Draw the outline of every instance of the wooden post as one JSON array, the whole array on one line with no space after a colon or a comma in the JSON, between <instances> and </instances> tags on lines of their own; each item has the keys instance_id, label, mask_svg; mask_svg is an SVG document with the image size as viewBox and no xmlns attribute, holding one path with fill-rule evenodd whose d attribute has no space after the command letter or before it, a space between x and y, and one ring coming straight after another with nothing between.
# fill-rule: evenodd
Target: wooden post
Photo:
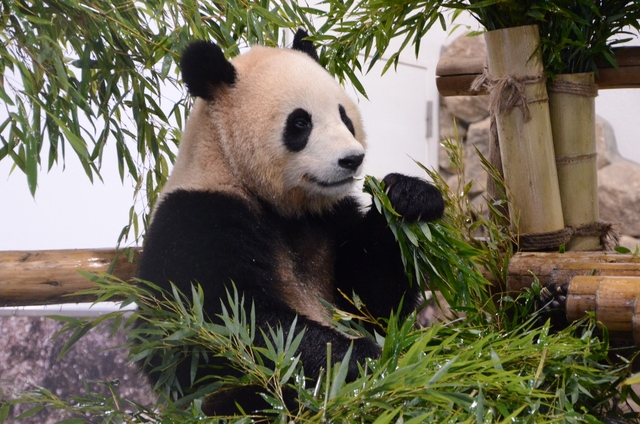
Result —
<instances>
[{"instance_id":1,"label":"wooden post","mask_svg":"<svg viewBox=\"0 0 640 424\"><path fill-rule=\"evenodd\" d=\"M82 276L76 271L81 270L99 273L109 271L113 264L112 274L121 279L127 281L135 276L137 265L130 262L126 256L113 249L95 250L63 250L41 251L10 251L0 252L0 306L13 306L40 305L60 303L72 303L96 300L86 296L68 296L76 292L95 287L93 283ZM137 250L134 257L138 256Z\"/></svg>"},{"instance_id":2,"label":"wooden post","mask_svg":"<svg viewBox=\"0 0 640 424\"><path fill-rule=\"evenodd\" d=\"M502 113L495 111L505 182L509 190L511 223L516 225L520 235L529 235L558 232L564 229L564 225L553 145L548 99L543 75L544 71L539 46L539 34L537 26L525 26L485 32L489 77L493 80L508 78L518 80L524 83L524 107L516 107ZM503 94L492 93L492 96L514 96L515 89L507 88ZM536 247L541 248L558 247L550 245ZM500 86L494 86L491 90L496 90ZM527 116L525 108L529 111Z\"/></svg>"}]
</instances>

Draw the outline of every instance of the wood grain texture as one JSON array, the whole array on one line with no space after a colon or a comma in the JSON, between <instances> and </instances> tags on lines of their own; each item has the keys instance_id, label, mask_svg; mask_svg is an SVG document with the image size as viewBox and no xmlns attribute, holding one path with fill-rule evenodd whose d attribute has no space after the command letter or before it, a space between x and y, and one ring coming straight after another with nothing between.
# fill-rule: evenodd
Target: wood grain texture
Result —
<instances>
[{"instance_id":1,"label":"wood grain texture","mask_svg":"<svg viewBox=\"0 0 640 424\"><path fill-rule=\"evenodd\" d=\"M73 293L94 287L93 283L78 273L79 270L99 273L111 271L114 276L126 281L134 277L138 264L129 262L127 257L113 249L95 249L93 250L60 250L38 251L8 251L0 252L0 306L18 306L81 302L95 300L85 296L68 296ZM136 251L134 257L140 253Z\"/></svg>"},{"instance_id":2,"label":"wood grain texture","mask_svg":"<svg viewBox=\"0 0 640 424\"><path fill-rule=\"evenodd\" d=\"M569 284L574 276L631 276L640 277L640 258L629 255L625 255L609 252L577 252L555 253L524 252L514 255L509 264L508 273L508 290L516 292L532 286L535 275L543 287L552 284Z\"/></svg>"}]
</instances>

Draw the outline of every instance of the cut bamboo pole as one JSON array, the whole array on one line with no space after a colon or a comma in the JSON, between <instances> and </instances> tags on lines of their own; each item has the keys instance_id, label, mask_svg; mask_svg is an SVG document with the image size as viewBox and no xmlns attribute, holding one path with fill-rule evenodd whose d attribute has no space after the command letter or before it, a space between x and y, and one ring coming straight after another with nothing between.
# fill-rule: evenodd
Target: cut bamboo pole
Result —
<instances>
[{"instance_id":1,"label":"cut bamboo pole","mask_svg":"<svg viewBox=\"0 0 640 424\"><path fill-rule=\"evenodd\" d=\"M586 224L595 223L599 220L595 120L595 80L593 72L557 75L555 81L548 87L550 113L563 217L565 226L579 227ZM596 250L600 248L600 238L597 234L589 236L574 236L567 245L567 250Z\"/></svg>"},{"instance_id":2,"label":"cut bamboo pole","mask_svg":"<svg viewBox=\"0 0 640 424\"><path fill-rule=\"evenodd\" d=\"M564 227L553 145L547 93L544 81L525 84L524 92L530 115L528 121L522 109L517 107L505 113L495 113L506 186L510 193L510 211L512 224L516 224L520 234L525 235L558 232ZM544 72L539 46L539 34L537 26L523 26L486 32L485 39L487 47L488 71L490 78L495 80L510 77L521 80L541 78Z\"/></svg>"},{"instance_id":3,"label":"cut bamboo pole","mask_svg":"<svg viewBox=\"0 0 640 424\"><path fill-rule=\"evenodd\" d=\"M542 286L553 284L565 285L570 283L574 276L607 276L640 277L640 258L632 255L622 255L615 253L589 252L544 253L536 252L522 252L512 256L507 273L507 290L517 292L530 287L534 281L534 275Z\"/></svg>"},{"instance_id":4,"label":"cut bamboo pole","mask_svg":"<svg viewBox=\"0 0 640 424\"><path fill-rule=\"evenodd\" d=\"M598 276L575 276L570 283L567 299L567 318L571 321L581 318L588 312L595 312L596 317L610 332L630 335L634 331L633 320L636 308L636 300L640 295L640 277Z\"/></svg>"},{"instance_id":5,"label":"cut bamboo pole","mask_svg":"<svg viewBox=\"0 0 640 424\"><path fill-rule=\"evenodd\" d=\"M596 309L596 291L603 277L580 276L576 276L571 281L567 298L566 309L566 314L567 318L570 322L582 318L588 312L594 312Z\"/></svg>"},{"instance_id":6,"label":"cut bamboo pole","mask_svg":"<svg viewBox=\"0 0 640 424\"><path fill-rule=\"evenodd\" d=\"M113 249L95 250L63 250L41 251L10 251L0 252L0 306L19 306L82 302L96 300L89 296L68 296L84 289L94 288L95 284L82 276L76 271L81 270L100 273L109 271L113 263L112 274L121 279L127 281L135 276L137 265L129 262L126 256Z\"/></svg>"}]
</instances>

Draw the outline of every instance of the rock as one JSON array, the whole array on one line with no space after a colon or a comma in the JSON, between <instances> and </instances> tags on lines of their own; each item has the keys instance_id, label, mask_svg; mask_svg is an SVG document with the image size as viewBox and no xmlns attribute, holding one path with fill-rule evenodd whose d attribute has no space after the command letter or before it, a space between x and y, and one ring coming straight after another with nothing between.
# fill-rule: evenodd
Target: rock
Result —
<instances>
[{"instance_id":1,"label":"rock","mask_svg":"<svg viewBox=\"0 0 640 424\"><path fill-rule=\"evenodd\" d=\"M465 175L467 181L474 181L472 191L469 193L473 196L485 191L487 179L487 174L482 165L478 155L478 150L487 159L489 155L490 127L490 117L479 122L471 124L468 129L467 138L464 148L464 153Z\"/></svg>"},{"instance_id":2,"label":"rock","mask_svg":"<svg viewBox=\"0 0 640 424\"><path fill-rule=\"evenodd\" d=\"M455 118L451 113L446 104L443 97L440 99L439 122L440 140L451 139L455 139L457 131L458 140L462 141L466 137L468 124ZM454 125L454 119L456 119L455 126Z\"/></svg>"},{"instance_id":3,"label":"rock","mask_svg":"<svg viewBox=\"0 0 640 424\"><path fill-rule=\"evenodd\" d=\"M615 134L613 128L610 123L600 116L596 116L596 148L598 156L597 157L597 168L600 169L622 158L618 150Z\"/></svg>"},{"instance_id":4,"label":"rock","mask_svg":"<svg viewBox=\"0 0 640 424\"><path fill-rule=\"evenodd\" d=\"M625 235L621 235L618 244L619 246L628 248L633 254L638 248L640 251L640 238L636 238Z\"/></svg>"},{"instance_id":5,"label":"rock","mask_svg":"<svg viewBox=\"0 0 640 424\"><path fill-rule=\"evenodd\" d=\"M484 95L482 96L463 96L445 97L443 100L452 115L457 118L467 123L472 123L480 121L488 117L489 116L488 103L488 96Z\"/></svg>"},{"instance_id":6,"label":"rock","mask_svg":"<svg viewBox=\"0 0 640 424\"><path fill-rule=\"evenodd\" d=\"M120 331L111 337L108 326L103 324L86 334L59 361L57 358L70 333L53 340L50 338L62 327L62 323L43 317L0 317L0 335L3 342L0 348L0 381L11 382L6 392L35 389L34 385L47 389L63 400L75 395L85 395L84 383L94 392L109 395L107 387L97 382L118 382L113 388L121 397L143 405L152 405L155 401L152 388L143 376L137 375L137 368L128 363L128 357L126 349L119 347L125 343L127 336ZM56 410L45 409L19 422L24 423L54 423L72 416L64 411ZM20 404L11 409L13 417L27 410L29 406Z\"/></svg>"},{"instance_id":7,"label":"rock","mask_svg":"<svg viewBox=\"0 0 640 424\"><path fill-rule=\"evenodd\" d=\"M598 171L598 184L600 211L601 220L621 224L620 234L625 234L635 237L640 236L640 165L630 161L621 159L614 162Z\"/></svg>"},{"instance_id":8,"label":"rock","mask_svg":"<svg viewBox=\"0 0 640 424\"><path fill-rule=\"evenodd\" d=\"M444 98L442 103L445 103L451 114L457 118L469 123L477 122L484 119L489 116L488 105L488 96L460 96ZM479 35L470 37L465 34L455 39L447 46L442 49L441 59L452 58L460 59L458 58L486 57L486 49L483 36Z\"/></svg>"},{"instance_id":9,"label":"rock","mask_svg":"<svg viewBox=\"0 0 640 424\"><path fill-rule=\"evenodd\" d=\"M486 46L483 35L479 34L480 35L469 36L469 33L465 33L455 39L449 44L443 47L441 51L441 58L461 58L486 57Z\"/></svg>"}]
</instances>

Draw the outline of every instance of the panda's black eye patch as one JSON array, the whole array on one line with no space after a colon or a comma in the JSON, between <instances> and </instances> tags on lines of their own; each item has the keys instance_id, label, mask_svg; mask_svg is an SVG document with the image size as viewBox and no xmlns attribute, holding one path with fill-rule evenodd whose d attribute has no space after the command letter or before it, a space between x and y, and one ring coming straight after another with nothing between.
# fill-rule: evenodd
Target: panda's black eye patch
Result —
<instances>
[{"instance_id":1,"label":"panda's black eye patch","mask_svg":"<svg viewBox=\"0 0 640 424\"><path fill-rule=\"evenodd\" d=\"M313 127L311 116L306 110L299 108L289 114L286 121L283 139L285 145L290 151L297 152L302 150L306 146Z\"/></svg>"},{"instance_id":2,"label":"panda's black eye patch","mask_svg":"<svg viewBox=\"0 0 640 424\"><path fill-rule=\"evenodd\" d=\"M339 105L339 111L342 122L343 122L351 133L355 136L355 129L351 120L348 116L346 112L346 111L342 105Z\"/></svg>"}]
</instances>

